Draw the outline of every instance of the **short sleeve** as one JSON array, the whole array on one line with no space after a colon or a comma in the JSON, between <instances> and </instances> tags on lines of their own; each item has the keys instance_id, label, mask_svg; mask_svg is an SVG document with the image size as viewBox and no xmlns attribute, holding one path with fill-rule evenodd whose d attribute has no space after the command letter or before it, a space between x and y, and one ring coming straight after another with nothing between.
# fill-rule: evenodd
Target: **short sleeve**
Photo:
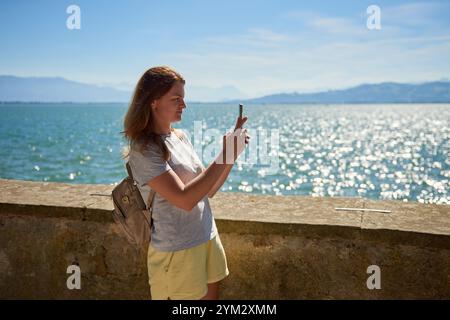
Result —
<instances>
[{"instance_id":1,"label":"short sleeve","mask_svg":"<svg viewBox=\"0 0 450 320\"><path fill-rule=\"evenodd\" d=\"M154 144L150 144L147 149L142 151L142 153L137 150L132 149L130 155L129 162L132 172L134 179L138 183L142 186L146 185L149 181L167 171L171 169L171 168L167 161L164 160L162 151L158 146Z\"/></svg>"},{"instance_id":2,"label":"short sleeve","mask_svg":"<svg viewBox=\"0 0 450 320\"><path fill-rule=\"evenodd\" d=\"M192 145L190 136L188 132L184 130L180 129L177 129L181 131L187 144L188 144L190 148L195 161L202 169L206 169L205 168L202 162L199 158L198 155L195 150L193 145Z\"/></svg>"}]
</instances>

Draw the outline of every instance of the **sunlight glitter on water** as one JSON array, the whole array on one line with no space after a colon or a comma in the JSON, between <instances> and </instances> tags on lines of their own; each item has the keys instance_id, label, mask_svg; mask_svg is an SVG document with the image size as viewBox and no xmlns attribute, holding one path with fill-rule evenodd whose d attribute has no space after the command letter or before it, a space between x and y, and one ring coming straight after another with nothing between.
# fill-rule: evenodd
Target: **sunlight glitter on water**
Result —
<instances>
[{"instance_id":1,"label":"sunlight glitter on water","mask_svg":"<svg viewBox=\"0 0 450 320\"><path fill-rule=\"evenodd\" d=\"M450 204L450 104L385 104L378 105L245 105L245 114L249 119L246 125L247 129L279 130L279 150L278 155L269 148L268 153L278 157L277 171L273 172L266 166L260 164L252 165L237 162L221 191L260 194L363 197L375 199L391 199L427 203ZM96 105L22 105L2 106L0 154L7 161L0 162L0 174L1 178L57 182L114 184L121 180L126 173L121 155L125 142L119 132L123 130L122 122L127 106L114 104ZM237 107L229 104L193 104L186 107L183 120L174 126L191 132L192 144L198 143L206 148L211 141L202 137L193 136L194 121L202 121L202 129L214 128L222 132L234 125Z\"/></svg>"}]
</instances>

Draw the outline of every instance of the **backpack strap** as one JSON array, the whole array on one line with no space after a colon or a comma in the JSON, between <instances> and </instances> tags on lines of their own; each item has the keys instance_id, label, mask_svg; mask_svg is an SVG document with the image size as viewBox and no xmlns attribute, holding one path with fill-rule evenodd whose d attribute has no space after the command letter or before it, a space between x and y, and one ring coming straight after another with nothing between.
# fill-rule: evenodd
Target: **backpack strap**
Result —
<instances>
[{"instance_id":1,"label":"backpack strap","mask_svg":"<svg viewBox=\"0 0 450 320\"><path fill-rule=\"evenodd\" d=\"M130 167L129 162L126 162L126 169L128 173L128 174L133 180L134 182L134 178Z\"/></svg>"},{"instance_id":2,"label":"backpack strap","mask_svg":"<svg viewBox=\"0 0 450 320\"><path fill-rule=\"evenodd\" d=\"M147 205L150 211L151 210L152 212L153 207L152 209L152 205L156 192L153 190L151 190L149 194Z\"/></svg>"},{"instance_id":3,"label":"backpack strap","mask_svg":"<svg viewBox=\"0 0 450 320\"><path fill-rule=\"evenodd\" d=\"M156 192L153 190L151 190L149 194L149 196L147 202L147 207L150 209L152 205ZM128 161L127 163L126 161L126 167L129 177L131 177L133 181L135 181L133 176L131 168Z\"/></svg>"}]
</instances>

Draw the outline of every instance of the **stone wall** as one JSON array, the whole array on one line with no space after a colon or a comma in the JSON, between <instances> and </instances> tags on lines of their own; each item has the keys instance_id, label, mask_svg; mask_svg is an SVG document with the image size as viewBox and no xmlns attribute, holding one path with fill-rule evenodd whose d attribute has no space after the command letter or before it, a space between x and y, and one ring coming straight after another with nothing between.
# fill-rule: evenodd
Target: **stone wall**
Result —
<instances>
[{"instance_id":1,"label":"stone wall","mask_svg":"<svg viewBox=\"0 0 450 320\"><path fill-rule=\"evenodd\" d=\"M220 192L210 200L222 242L226 252L230 275L221 282L221 299L395 299L450 299L450 206L396 201L374 201L360 198L284 196L267 196ZM111 217L112 203L109 197L89 194L109 194L114 186L35 182L0 179L0 299L150 299L146 262L146 249L136 250L128 244ZM77 264L81 267L81 290L69 290L66 285L68 265ZM367 268L371 265L378 265L381 271L381 289L368 290L366 283L368 277ZM386 209L391 213L359 211L337 211L336 207Z\"/></svg>"}]
</instances>

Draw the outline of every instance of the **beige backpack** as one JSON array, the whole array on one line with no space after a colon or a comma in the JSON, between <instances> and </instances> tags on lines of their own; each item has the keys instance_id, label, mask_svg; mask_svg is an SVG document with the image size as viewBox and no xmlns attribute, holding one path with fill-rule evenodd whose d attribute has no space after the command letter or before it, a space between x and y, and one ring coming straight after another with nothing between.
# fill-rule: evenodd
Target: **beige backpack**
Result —
<instances>
[{"instance_id":1,"label":"beige backpack","mask_svg":"<svg viewBox=\"0 0 450 320\"><path fill-rule=\"evenodd\" d=\"M151 190L147 202L147 209L140 192L134 179L132 173L129 163L127 161L126 166L128 176L119 183L112 191L112 196L114 207L112 214L114 221L119 225L120 225L129 243L139 247L143 245L148 245L151 240L151 228L153 223L152 216L152 207L155 191Z\"/></svg>"}]
</instances>

